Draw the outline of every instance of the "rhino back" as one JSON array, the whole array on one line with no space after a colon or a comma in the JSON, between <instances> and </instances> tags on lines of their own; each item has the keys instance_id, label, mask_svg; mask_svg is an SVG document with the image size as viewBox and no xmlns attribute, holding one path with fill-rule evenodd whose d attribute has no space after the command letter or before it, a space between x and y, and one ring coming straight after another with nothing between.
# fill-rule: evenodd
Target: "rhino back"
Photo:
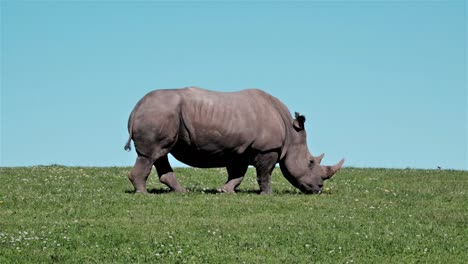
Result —
<instances>
[{"instance_id":1,"label":"rhino back","mask_svg":"<svg viewBox=\"0 0 468 264\"><path fill-rule=\"evenodd\" d=\"M248 147L262 151L281 147L284 141L285 133L284 123L280 115L267 94L258 90L246 90L238 92L216 92L195 88L181 89L181 106L180 110L182 123L180 136L182 140L195 145L200 149L206 148L215 149L230 149L235 150L240 153Z\"/></svg>"}]
</instances>

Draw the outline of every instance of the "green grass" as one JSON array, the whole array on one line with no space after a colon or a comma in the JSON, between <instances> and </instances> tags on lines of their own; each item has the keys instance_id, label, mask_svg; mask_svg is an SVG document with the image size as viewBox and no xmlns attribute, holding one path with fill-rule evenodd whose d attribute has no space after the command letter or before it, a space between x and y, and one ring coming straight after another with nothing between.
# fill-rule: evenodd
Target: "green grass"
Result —
<instances>
[{"instance_id":1,"label":"green grass","mask_svg":"<svg viewBox=\"0 0 468 264\"><path fill-rule=\"evenodd\" d=\"M24 168L0 168L0 263L107 263L111 262L126 263L150 262L155 263L413 263L468 263L468 171L454 171L373 169L344 168L324 185L330 189L319 195L303 195L285 181L278 169L274 173L272 182L273 196L258 196L254 191L258 189L253 169L249 171L237 194L215 194L214 190L223 184L227 177L224 169L176 169L178 179L192 192L185 194L168 193L158 181L153 170L148 186L151 194L134 194L126 175L131 168L88 168L53 166L39 166Z\"/></svg>"}]
</instances>

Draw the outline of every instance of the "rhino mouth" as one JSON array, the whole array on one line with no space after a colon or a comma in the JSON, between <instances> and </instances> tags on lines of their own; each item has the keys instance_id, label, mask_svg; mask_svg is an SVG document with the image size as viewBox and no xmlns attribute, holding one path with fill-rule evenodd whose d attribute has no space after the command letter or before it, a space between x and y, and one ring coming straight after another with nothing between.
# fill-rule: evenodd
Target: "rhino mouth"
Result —
<instances>
[{"instance_id":1,"label":"rhino mouth","mask_svg":"<svg viewBox=\"0 0 468 264\"><path fill-rule=\"evenodd\" d=\"M305 194L320 194L321 192L321 190L317 190L309 186L303 184L299 184L299 187L298 188Z\"/></svg>"}]
</instances>

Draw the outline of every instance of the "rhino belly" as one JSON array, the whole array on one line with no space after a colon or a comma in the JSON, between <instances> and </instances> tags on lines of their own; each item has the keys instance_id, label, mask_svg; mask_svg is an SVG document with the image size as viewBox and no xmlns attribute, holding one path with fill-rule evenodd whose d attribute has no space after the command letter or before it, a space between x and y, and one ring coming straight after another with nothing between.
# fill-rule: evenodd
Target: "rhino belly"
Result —
<instances>
[{"instance_id":1,"label":"rhino belly","mask_svg":"<svg viewBox=\"0 0 468 264\"><path fill-rule=\"evenodd\" d=\"M208 144L204 144L203 146L189 145L184 142L179 141L173 148L170 153L179 161L193 167L206 168L225 167L232 159L234 155L232 151L212 143Z\"/></svg>"}]
</instances>

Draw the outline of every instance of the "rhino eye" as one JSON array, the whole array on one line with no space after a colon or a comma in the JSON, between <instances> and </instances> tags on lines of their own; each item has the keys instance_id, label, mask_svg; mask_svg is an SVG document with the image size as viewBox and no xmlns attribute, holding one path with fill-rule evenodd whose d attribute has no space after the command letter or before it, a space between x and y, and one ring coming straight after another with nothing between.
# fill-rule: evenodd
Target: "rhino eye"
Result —
<instances>
[{"instance_id":1,"label":"rhino eye","mask_svg":"<svg viewBox=\"0 0 468 264\"><path fill-rule=\"evenodd\" d=\"M314 160L310 160L309 165L311 168L315 163L315 161Z\"/></svg>"}]
</instances>

